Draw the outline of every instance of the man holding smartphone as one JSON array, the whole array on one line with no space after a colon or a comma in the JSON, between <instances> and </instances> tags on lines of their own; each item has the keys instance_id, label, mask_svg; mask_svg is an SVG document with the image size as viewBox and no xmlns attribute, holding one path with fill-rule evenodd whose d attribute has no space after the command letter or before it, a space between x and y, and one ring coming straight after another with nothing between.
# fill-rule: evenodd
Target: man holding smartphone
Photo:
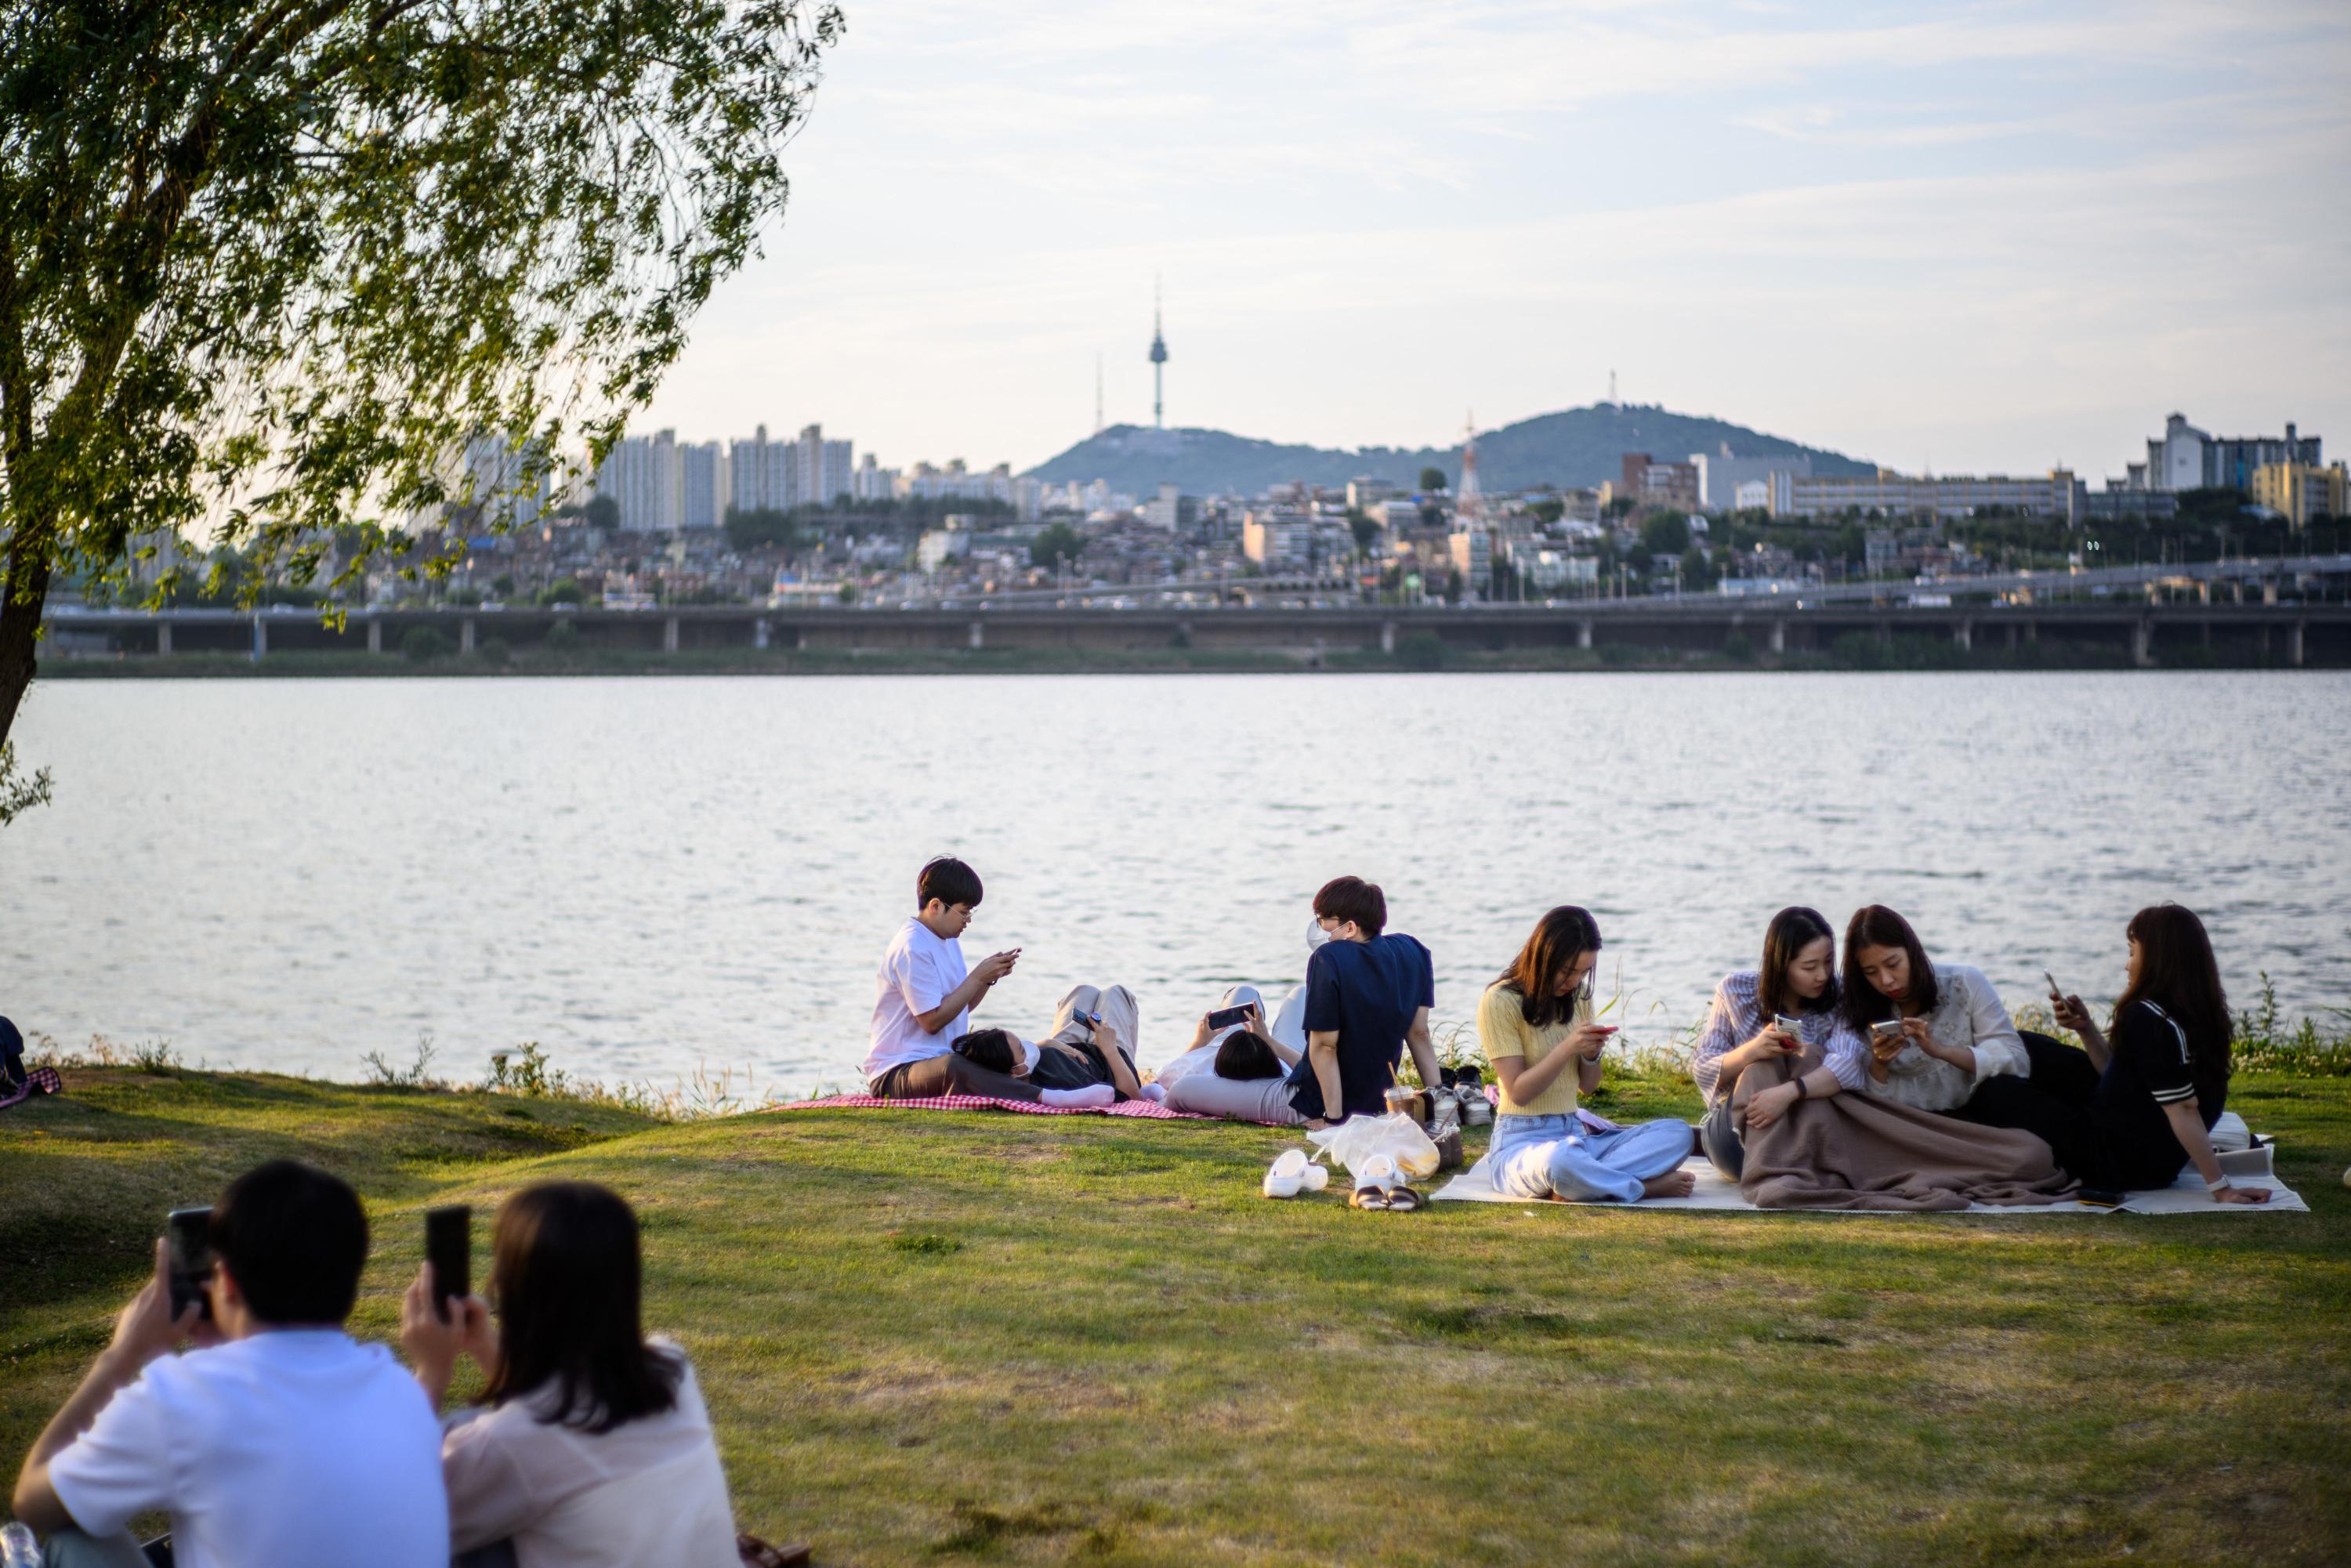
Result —
<instances>
[{"instance_id":1,"label":"man holding smartphone","mask_svg":"<svg viewBox=\"0 0 2351 1568\"><path fill-rule=\"evenodd\" d=\"M1116 1091L1101 1085L1082 1090L1042 1089L1024 1079L978 1064L951 1050L953 1040L970 1033L970 1012L1017 964L1019 948L997 952L967 970L959 942L984 894L981 882L974 869L954 857L939 856L925 863L917 877L917 912L904 923L885 951L878 969L869 1048L863 1065L872 1095L890 1099L917 1099L956 1094L1071 1105L1114 1103Z\"/></svg>"},{"instance_id":2,"label":"man holding smartphone","mask_svg":"<svg viewBox=\"0 0 2351 1568\"><path fill-rule=\"evenodd\" d=\"M142 1568L148 1559L127 1528L138 1514L169 1512L173 1556L183 1568L274 1568L277 1564L332 1563L350 1568L447 1568L450 1541L438 1420L420 1388L382 1346L357 1343L344 1332L367 1255L367 1224L357 1195L336 1176L290 1161L272 1162L238 1177L211 1211L206 1236L189 1235L202 1209L175 1216L172 1240L157 1242L155 1273L117 1320L111 1342L28 1452L13 1493L16 1518L49 1536L46 1560L56 1568ZM183 1291L199 1283L206 1301L172 1311L174 1250Z\"/></svg>"}]
</instances>

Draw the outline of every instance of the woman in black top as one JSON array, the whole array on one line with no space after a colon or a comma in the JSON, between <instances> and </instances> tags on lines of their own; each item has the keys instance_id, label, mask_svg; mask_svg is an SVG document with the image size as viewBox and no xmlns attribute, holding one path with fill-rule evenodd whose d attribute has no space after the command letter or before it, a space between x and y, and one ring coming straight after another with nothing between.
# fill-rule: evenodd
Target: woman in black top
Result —
<instances>
[{"instance_id":1,"label":"woman in black top","mask_svg":"<svg viewBox=\"0 0 2351 1568\"><path fill-rule=\"evenodd\" d=\"M2052 996L2057 1020L2080 1037L2085 1051L2071 1063L2033 1060L2033 1083L2074 1113L2060 1161L2085 1185L2131 1191L2169 1187L2191 1161L2218 1203L2262 1203L2270 1197L2265 1188L2232 1186L2220 1168L2208 1133L2224 1108L2230 1072L2230 1018L2209 938L2198 916L2182 906L2168 904L2142 909L2126 926L2129 952L2126 989L2115 1006L2110 1038L2094 1021L2078 996Z\"/></svg>"}]
</instances>

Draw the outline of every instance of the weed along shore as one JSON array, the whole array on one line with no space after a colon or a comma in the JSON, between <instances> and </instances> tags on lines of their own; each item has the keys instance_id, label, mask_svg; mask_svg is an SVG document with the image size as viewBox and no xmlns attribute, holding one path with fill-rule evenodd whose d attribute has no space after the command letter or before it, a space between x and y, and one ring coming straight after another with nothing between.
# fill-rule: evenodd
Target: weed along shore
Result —
<instances>
[{"instance_id":1,"label":"weed along shore","mask_svg":"<svg viewBox=\"0 0 2351 1568\"><path fill-rule=\"evenodd\" d=\"M1258 1180L1294 1134L1233 1124L893 1110L765 1111L698 1116L675 1099L582 1092L509 1071L527 1092L371 1083L181 1069L161 1050L110 1066L67 1066L65 1092L0 1113L0 1425L19 1454L98 1348L148 1263L161 1218L266 1157L293 1155L342 1174L370 1204L372 1249L354 1332L389 1341L431 1204L492 1205L524 1183L570 1176L608 1184L636 1204L645 1228L648 1325L684 1342L700 1369L743 1529L816 1543L819 1562L1443 1563L1554 1561L1568 1539L1584 1554L1638 1562L2186 1560L2336 1563L2351 1516L2340 1481L2342 1413L2350 1398L2351 1081L2288 1054L2241 1066L2229 1104L2278 1142L2277 1174L2309 1200L2308 1216L2038 1218L1659 1213L1549 1204L1447 1204L1400 1217L1351 1211L1339 1193L1268 1203ZM1617 1120L1697 1113L1692 1086L1663 1071L1610 1076L1590 1103Z\"/></svg>"}]
</instances>

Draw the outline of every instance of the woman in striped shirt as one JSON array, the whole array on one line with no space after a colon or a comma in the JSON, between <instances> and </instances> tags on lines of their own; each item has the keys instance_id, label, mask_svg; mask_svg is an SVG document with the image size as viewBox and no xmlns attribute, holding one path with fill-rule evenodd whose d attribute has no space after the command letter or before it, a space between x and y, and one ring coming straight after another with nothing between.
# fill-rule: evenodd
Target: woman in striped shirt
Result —
<instances>
[{"instance_id":1,"label":"woman in striped shirt","mask_svg":"<svg viewBox=\"0 0 2351 1568\"><path fill-rule=\"evenodd\" d=\"M1731 1098L1745 1068L1759 1061L1793 1056L1811 1046L1823 1049L1823 1063L1804 1075L1750 1095L1747 1114L1752 1126L1767 1127L1801 1098L1824 1097L1863 1087L1866 1055L1858 1037L1844 1026L1840 1011L1834 930L1817 911L1793 905L1778 913L1767 926L1760 968L1735 972L1722 979L1693 1055L1692 1074L1709 1108L1698 1128L1701 1148L1720 1173L1736 1182L1743 1166L1743 1128L1732 1115Z\"/></svg>"},{"instance_id":2,"label":"woman in striped shirt","mask_svg":"<svg viewBox=\"0 0 2351 1568\"><path fill-rule=\"evenodd\" d=\"M2064 1103L2075 1118L2060 1161L2085 1185L2127 1191L2168 1187L2191 1162L2217 1202L2261 1204L2270 1197L2264 1188L2233 1186L2222 1172L2209 1138L2210 1129L2224 1109L2231 1070L2231 1019L2209 937L2199 917L2182 906L2167 903L2140 910L2127 925L2128 965L2126 988L2112 1014L2110 1036L2097 1026L2077 995L2051 996L2059 1023L2079 1035L2085 1050L2062 1067L2035 1058L2034 1081L2045 1092Z\"/></svg>"}]
</instances>

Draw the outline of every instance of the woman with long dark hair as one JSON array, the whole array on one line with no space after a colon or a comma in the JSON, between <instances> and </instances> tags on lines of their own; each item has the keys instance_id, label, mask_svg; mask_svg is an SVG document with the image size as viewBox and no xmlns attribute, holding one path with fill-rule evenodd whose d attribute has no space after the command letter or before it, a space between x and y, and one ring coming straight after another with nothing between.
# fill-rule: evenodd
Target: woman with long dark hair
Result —
<instances>
[{"instance_id":1,"label":"woman with long dark hair","mask_svg":"<svg viewBox=\"0 0 2351 1568\"><path fill-rule=\"evenodd\" d=\"M2047 1124L2059 1109L2030 1085L2041 1055L2065 1048L2044 1036L2030 1042L2020 1034L1991 981L1975 967L1929 960L1911 924L1891 908L1873 904L1854 913L1845 934L1843 1009L1845 1021L1866 1050L1864 1089L1892 1102L1991 1126L2022 1128L2048 1137Z\"/></svg>"},{"instance_id":2,"label":"woman with long dark hair","mask_svg":"<svg viewBox=\"0 0 2351 1568\"><path fill-rule=\"evenodd\" d=\"M1693 1055L1692 1074L1708 1107L1698 1128L1700 1146L1722 1176L1737 1182L1742 1171L1744 1127L1767 1128L1801 1099L1823 1098L1864 1086L1865 1050L1842 1017L1834 930L1821 914L1805 906L1790 906L1775 915L1766 927L1759 968L1731 973L1719 983ZM1822 1051L1822 1064L1749 1096L1743 1118L1733 1112L1733 1097L1745 1069L1758 1062L1798 1056L1810 1047Z\"/></svg>"},{"instance_id":3,"label":"woman with long dark hair","mask_svg":"<svg viewBox=\"0 0 2351 1568\"><path fill-rule=\"evenodd\" d=\"M402 1299L402 1340L427 1395L438 1408L458 1354L472 1355L486 1378L475 1409L449 1427L443 1441L453 1549L462 1554L506 1542L520 1567L618 1568L657 1562L686 1568L739 1568L731 1505L707 1414L684 1353L642 1333L640 1232L631 1207L611 1190L584 1182L556 1182L523 1188L499 1208L490 1280L498 1322L480 1297L450 1299L445 1320L435 1302L428 1263Z\"/></svg>"},{"instance_id":4,"label":"woman with long dark hair","mask_svg":"<svg viewBox=\"0 0 2351 1568\"><path fill-rule=\"evenodd\" d=\"M2259 1204L2270 1197L2266 1188L2233 1186L2220 1168L2208 1134L2225 1106L2231 1071L2231 1018L2209 936L2196 914L2173 903L2142 908L2126 926L2128 952L2126 985L2106 1030L2099 1028L2077 995L2051 996L2059 1023L2080 1036L2084 1051L2069 1053L2079 1064L2037 1072L2046 1092L2068 1107L2075 1120L2059 1156L2076 1177L2093 1186L2128 1191L2170 1186L2191 1163L2217 1202Z\"/></svg>"},{"instance_id":5,"label":"woman with long dark hair","mask_svg":"<svg viewBox=\"0 0 2351 1568\"><path fill-rule=\"evenodd\" d=\"M1479 1043L1501 1087L1489 1160L1496 1188L1516 1198L1633 1202L1644 1197L1687 1196L1694 1187L1692 1176L1679 1168L1693 1149L1693 1132L1687 1123L1667 1119L1620 1128L1596 1130L1578 1116L1576 1095L1598 1087L1599 1058L1614 1029L1591 1021L1591 983L1602 943L1596 924L1586 909L1563 904L1542 915L1510 967L1483 993L1478 1017Z\"/></svg>"}]
</instances>

